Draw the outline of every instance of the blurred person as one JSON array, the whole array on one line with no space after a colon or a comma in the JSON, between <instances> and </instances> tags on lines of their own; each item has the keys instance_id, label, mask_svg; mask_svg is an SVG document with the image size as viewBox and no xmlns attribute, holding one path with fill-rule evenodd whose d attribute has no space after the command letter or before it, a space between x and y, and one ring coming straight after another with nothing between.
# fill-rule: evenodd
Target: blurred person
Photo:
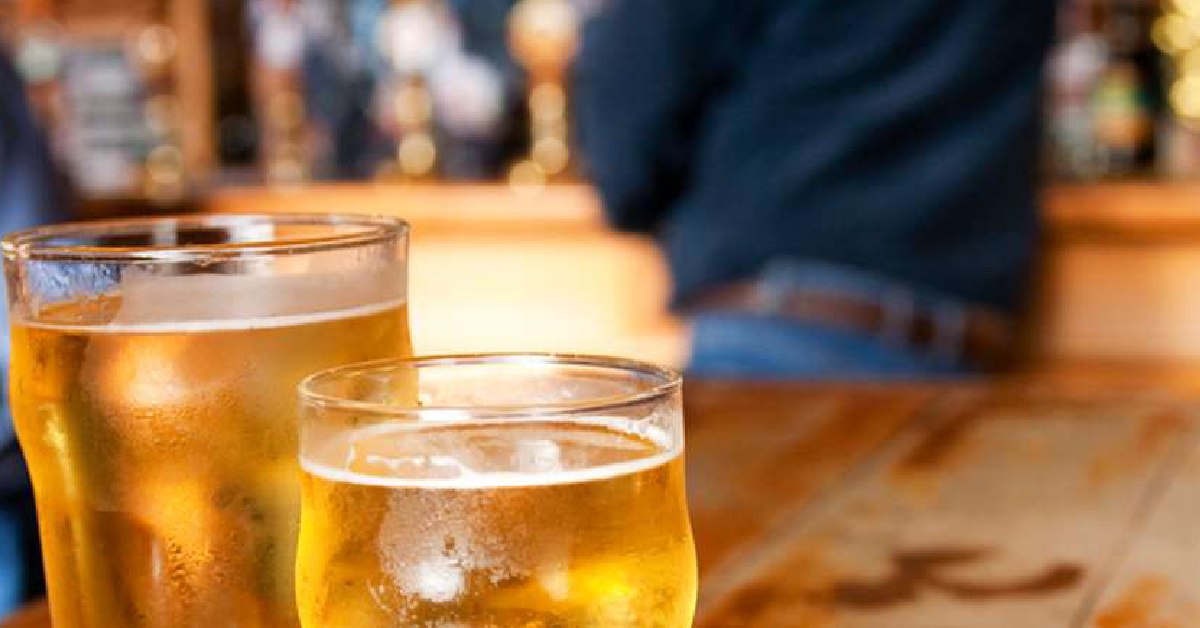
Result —
<instances>
[{"instance_id":1,"label":"blurred person","mask_svg":"<svg viewBox=\"0 0 1200 628\"><path fill-rule=\"evenodd\" d=\"M4 233L62 218L61 211L65 207L62 182L56 179L45 144L25 99L22 80L0 47L0 231ZM32 493L22 457L13 430L7 402L8 332L7 315L0 315L0 329L5 336L0 353L3 409L0 413L0 618L23 601L40 592L42 586L40 558Z\"/></svg>"},{"instance_id":2,"label":"blurred person","mask_svg":"<svg viewBox=\"0 0 1200 628\"><path fill-rule=\"evenodd\" d=\"M586 24L575 70L578 131L590 171L614 227L655 235L665 250L674 278L673 307L693 317L693 374L732 377L903 377L967 374L997 367L1011 358L1013 317L1022 305L1039 235L1036 177L1043 58L1052 42L1055 3L1047 0L847 0L814 2L790 0L609 0Z\"/></svg>"}]
</instances>

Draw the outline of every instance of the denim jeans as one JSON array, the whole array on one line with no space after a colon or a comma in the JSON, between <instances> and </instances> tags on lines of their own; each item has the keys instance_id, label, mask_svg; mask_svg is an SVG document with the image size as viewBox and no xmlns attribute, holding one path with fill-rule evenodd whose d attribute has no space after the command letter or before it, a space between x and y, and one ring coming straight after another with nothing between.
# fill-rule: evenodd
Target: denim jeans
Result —
<instances>
[{"instance_id":1,"label":"denim jeans","mask_svg":"<svg viewBox=\"0 0 1200 628\"><path fill-rule=\"evenodd\" d=\"M688 368L689 374L701 377L743 379L908 379L959 377L974 374L961 357L962 338L952 333L966 317L966 305L950 297L920 292L872 274L821 263L786 261L769 266L757 282L767 305L759 312L701 312L693 320L693 351ZM789 293L814 291L883 303L890 319L902 324L915 308L935 312L949 334L934 341L932 349L919 349L905 344L900 333L889 334L885 326L884 334L872 335L847 327L797 320L773 310L772 301L780 302Z\"/></svg>"}]
</instances>

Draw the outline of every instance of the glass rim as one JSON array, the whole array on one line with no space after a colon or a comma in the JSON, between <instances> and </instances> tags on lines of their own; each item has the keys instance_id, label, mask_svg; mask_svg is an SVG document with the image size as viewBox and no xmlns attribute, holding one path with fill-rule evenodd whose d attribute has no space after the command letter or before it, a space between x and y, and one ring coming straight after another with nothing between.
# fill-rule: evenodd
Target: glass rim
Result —
<instances>
[{"instance_id":1,"label":"glass rim","mask_svg":"<svg viewBox=\"0 0 1200 628\"><path fill-rule=\"evenodd\" d=\"M223 256L274 255L320 252L382 243L407 236L411 226L399 217L374 214L284 212L279 213L221 212L75 221L26 229L5 234L0 244L5 261L43 260L93 262L136 262L140 261L175 262ZM229 243L97 246L92 244L48 244L51 239L72 236L96 236L121 232L124 228L134 232L152 233L155 228L165 225L203 227L259 224L333 226L358 226L363 228L361 232L302 237L292 237Z\"/></svg>"},{"instance_id":2,"label":"glass rim","mask_svg":"<svg viewBox=\"0 0 1200 628\"><path fill-rule=\"evenodd\" d=\"M678 392L682 386L682 374L674 368L640 360L600 355L550 352L486 352L478 353L446 354L382 359L328 368L305 377L297 386L302 403L323 410L345 410L386 417L415 417L440 413L468 415L467 422L514 418L527 419L540 416L550 418L618 409L663 399ZM377 373L395 372L399 368L428 368L501 364L593 367L611 371L648 376L657 381L646 389L625 394L605 395L567 401L514 404L437 405L402 406L394 404L359 400L316 391L317 386L333 381Z\"/></svg>"}]
</instances>

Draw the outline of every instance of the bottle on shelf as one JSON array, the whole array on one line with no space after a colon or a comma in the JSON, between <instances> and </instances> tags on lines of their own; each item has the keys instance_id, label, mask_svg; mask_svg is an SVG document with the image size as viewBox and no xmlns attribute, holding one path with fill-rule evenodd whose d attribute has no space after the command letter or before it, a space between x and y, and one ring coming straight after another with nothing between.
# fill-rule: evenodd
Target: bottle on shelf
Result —
<instances>
[{"instance_id":1,"label":"bottle on shelf","mask_svg":"<svg viewBox=\"0 0 1200 628\"><path fill-rule=\"evenodd\" d=\"M1159 56L1150 39L1151 26L1155 17L1157 4L1148 0L1106 0L1100 5L1102 30L1108 52L1105 67L1100 71L1092 97L1093 122L1097 147L1098 171L1102 176L1117 177L1153 174L1157 165L1158 131L1162 109L1162 92Z\"/></svg>"},{"instance_id":2,"label":"bottle on shelf","mask_svg":"<svg viewBox=\"0 0 1200 628\"><path fill-rule=\"evenodd\" d=\"M1099 31L1089 2L1074 0L1060 4L1059 25L1060 39L1052 52L1047 67L1047 85L1046 128L1048 144L1048 160L1052 174L1061 179L1091 179L1099 175L1098 146L1095 127L1093 123L1093 95L1108 58L1108 43Z\"/></svg>"}]
</instances>

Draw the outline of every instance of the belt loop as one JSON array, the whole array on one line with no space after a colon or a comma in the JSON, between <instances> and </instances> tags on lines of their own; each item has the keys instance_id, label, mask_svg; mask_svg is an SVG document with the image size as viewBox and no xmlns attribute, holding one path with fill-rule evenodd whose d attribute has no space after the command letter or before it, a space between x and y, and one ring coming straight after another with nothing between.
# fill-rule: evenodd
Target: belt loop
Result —
<instances>
[{"instance_id":1,"label":"belt loop","mask_svg":"<svg viewBox=\"0 0 1200 628\"><path fill-rule=\"evenodd\" d=\"M931 351L932 355L942 359L951 365L963 361L965 351L968 309L958 303L942 302L935 305L932 311L934 326L935 336L932 340Z\"/></svg>"},{"instance_id":2,"label":"belt loop","mask_svg":"<svg viewBox=\"0 0 1200 628\"><path fill-rule=\"evenodd\" d=\"M883 292L881 302L883 309L883 318L881 322L879 335L883 342L906 349L911 343L913 325L917 312L917 305L915 295L911 290L898 286L891 286Z\"/></svg>"},{"instance_id":3,"label":"belt loop","mask_svg":"<svg viewBox=\"0 0 1200 628\"><path fill-rule=\"evenodd\" d=\"M766 275L755 282L754 287L757 313L761 315L776 315L780 314L787 299L790 287L777 278Z\"/></svg>"}]
</instances>

